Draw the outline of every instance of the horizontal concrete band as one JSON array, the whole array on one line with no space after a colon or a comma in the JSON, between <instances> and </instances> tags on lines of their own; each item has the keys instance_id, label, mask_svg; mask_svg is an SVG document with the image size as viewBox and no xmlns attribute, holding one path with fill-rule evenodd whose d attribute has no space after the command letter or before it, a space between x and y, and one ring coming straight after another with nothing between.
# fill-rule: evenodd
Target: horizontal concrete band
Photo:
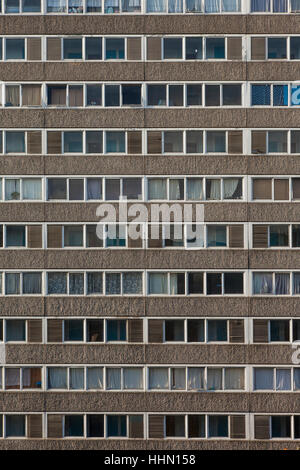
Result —
<instances>
[{"instance_id":1,"label":"horizontal concrete band","mask_svg":"<svg viewBox=\"0 0 300 470\"><path fill-rule=\"evenodd\" d=\"M237 107L233 109L216 108L190 109L175 108L163 109L111 109L107 108L93 109L6 109L0 109L0 126L7 128L70 128L74 129L97 128L166 128L205 128L279 128L295 128L300 126L300 116L299 109L281 109L273 108L261 109Z\"/></svg>"},{"instance_id":2,"label":"horizontal concrete band","mask_svg":"<svg viewBox=\"0 0 300 470\"><path fill-rule=\"evenodd\" d=\"M246 317L300 317L300 298L294 297L211 297L144 297L43 297L9 297L1 297L1 317L12 316L33 317L37 316L56 317L141 317L145 316L150 317Z\"/></svg>"},{"instance_id":3,"label":"horizontal concrete band","mask_svg":"<svg viewBox=\"0 0 300 470\"><path fill-rule=\"evenodd\" d=\"M191 250L165 249L138 249L132 250L128 249L72 250L65 249L57 250L50 249L44 250L7 250L0 250L0 259L1 269L16 269L20 270L33 269L117 269L162 269L166 270L195 269L234 269L238 270L253 269L294 269L299 269L300 259L300 249L290 250L252 250L228 249L224 250L216 249Z\"/></svg>"},{"instance_id":4,"label":"horizontal concrete band","mask_svg":"<svg viewBox=\"0 0 300 470\"><path fill-rule=\"evenodd\" d=\"M292 366L292 355L294 351L291 345L253 344L249 345L235 344L200 344L196 345L186 344L177 345L163 344L124 344L120 345L102 344L71 345L58 343L45 345L39 344L6 344L6 364L116 364L123 364L126 357L126 364L181 364L185 365L192 364L263 364L286 365Z\"/></svg>"},{"instance_id":5,"label":"horizontal concrete band","mask_svg":"<svg viewBox=\"0 0 300 470\"><path fill-rule=\"evenodd\" d=\"M76 222L99 222L101 218L96 215L96 210L100 203L30 203L7 203L1 205L0 222L57 222L61 223ZM214 203L204 203L204 222L299 222L299 207L298 203L248 203L244 202L228 203ZM281 254L282 257L288 256L284 250L285 254Z\"/></svg>"},{"instance_id":6,"label":"horizontal concrete band","mask_svg":"<svg viewBox=\"0 0 300 470\"><path fill-rule=\"evenodd\" d=\"M0 79L4 81L14 81L18 76L18 82L27 81L87 81L143 81L174 81L174 77L179 81L200 81L204 80L211 81L261 81L282 80L299 81L300 61L273 61L269 60L256 62L224 61L204 62L200 61L148 62L81 62L1 62ZM73 35L78 33L73 30Z\"/></svg>"},{"instance_id":7,"label":"horizontal concrete band","mask_svg":"<svg viewBox=\"0 0 300 470\"><path fill-rule=\"evenodd\" d=\"M181 413L199 413L203 412L226 413L299 413L300 395L296 393L265 393L195 392L119 392L40 392L10 392L0 392L0 412L21 412L25 413L38 412L58 412L62 413L73 412L80 413L103 412L124 412L130 413L151 412L168 413L172 412Z\"/></svg>"},{"instance_id":8,"label":"horizontal concrete band","mask_svg":"<svg viewBox=\"0 0 300 470\"><path fill-rule=\"evenodd\" d=\"M293 33L299 29L300 21L298 15L256 15L213 15L209 14L199 15L121 15L114 15L27 15L14 16L4 15L0 17L0 29L3 35L26 34L86 34L175 34L179 31L183 34L286 34Z\"/></svg>"},{"instance_id":9,"label":"horizontal concrete band","mask_svg":"<svg viewBox=\"0 0 300 470\"><path fill-rule=\"evenodd\" d=\"M178 155L172 155L84 155L40 156L32 155L28 156L6 155L0 155L0 175L94 175L138 175L164 175L168 176L177 175L240 175L300 175L299 157L295 155L218 155Z\"/></svg>"}]
</instances>

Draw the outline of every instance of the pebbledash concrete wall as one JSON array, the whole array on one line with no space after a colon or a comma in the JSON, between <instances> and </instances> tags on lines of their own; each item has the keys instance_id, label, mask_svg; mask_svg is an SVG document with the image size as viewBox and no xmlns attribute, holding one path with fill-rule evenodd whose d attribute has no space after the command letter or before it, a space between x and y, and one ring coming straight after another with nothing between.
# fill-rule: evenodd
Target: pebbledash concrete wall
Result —
<instances>
[{"instance_id":1,"label":"pebbledash concrete wall","mask_svg":"<svg viewBox=\"0 0 300 470\"><path fill-rule=\"evenodd\" d=\"M205 393L161 392L28 392L2 391L0 395L0 412L153 412L284 413L299 413L300 398L297 393L209 392ZM0 299L1 317L43 317L47 318L120 317L218 317L231 318L300 317L300 298L253 298L244 296L220 298L165 298L135 297L131 298L27 297L4 297ZM187 156L140 155L112 156L28 156L0 155L0 175L300 175L298 156L277 155ZM0 35L94 35L233 34L240 35L297 34L300 26L300 17L293 15L239 15L83 16L12 16L0 16ZM0 109L0 128L186 128L286 128L300 126L300 111L292 109L163 109L74 110L62 109ZM178 364L250 364L291 365L291 345L249 344L210 345L126 344L72 345L68 344L5 344L6 364ZM69 250L4 250L0 252L1 269L297 269L300 261L300 250L241 250L195 251L129 250L109 251ZM83 81L88 80L143 81L209 80L220 81L299 80L300 62L278 61L265 62L183 63L169 62L85 63L39 62L23 63L1 62L0 81ZM298 442L264 440L166 440L0 439L0 449L97 449L116 450L140 449L155 450L236 449L269 449L298 448ZM96 222L96 203L32 203L1 203L0 222ZM300 210L296 203L205 203L205 220L229 222L299 222Z\"/></svg>"}]
</instances>

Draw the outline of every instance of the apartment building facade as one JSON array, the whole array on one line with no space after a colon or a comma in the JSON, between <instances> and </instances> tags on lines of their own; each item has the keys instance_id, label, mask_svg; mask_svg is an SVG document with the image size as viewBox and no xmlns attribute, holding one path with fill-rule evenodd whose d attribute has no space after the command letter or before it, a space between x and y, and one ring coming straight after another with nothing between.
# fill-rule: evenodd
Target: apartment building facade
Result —
<instances>
[{"instance_id":1,"label":"apartment building facade","mask_svg":"<svg viewBox=\"0 0 300 470\"><path fill-rule=\"evenodd\" d=\"M300 161L300 0L0 0L0 306L0 449L200 450L205 449L297 449L300 445L300 360L296 349L300 336ZM148 209L149 217L138 225L143 238L130 237L130 221L102 221L97 210L105 204L120 212L119 201L126 198L129 209L137 203ZM153 219L150 208L157 203L192 207L192 219L180 222ZM196 206L203 208L203 220L196 219ZM181 237L175 236L176 226L181 228Z\"/></svg>"}]
</instances>

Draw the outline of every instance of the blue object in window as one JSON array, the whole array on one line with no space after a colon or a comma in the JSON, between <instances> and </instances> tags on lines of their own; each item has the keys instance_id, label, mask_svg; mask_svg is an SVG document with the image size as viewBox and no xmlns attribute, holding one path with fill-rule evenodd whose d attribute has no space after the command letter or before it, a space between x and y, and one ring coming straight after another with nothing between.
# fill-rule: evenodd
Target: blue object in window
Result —
<instances>
[{"instance_id":1,"label":"blue object in window","mask_svg":"<svg viewBox=\"0 0 300 470\"><path fill-rule=\"evenodd\" d=\"M273 88L273 106L287 106L288 104L288 85L274 85Z\"/></svg>"},{"instance_id":2,"label":"blue object in window","mask_svg":"<svg viewBox=\"0 0 300 470\"><path fill-rule=\"evenodd\" d=\"M293 85L291 88L291 105L294 106L299 106L300 104L300 85Z\"/></svg>"}]
</instances>

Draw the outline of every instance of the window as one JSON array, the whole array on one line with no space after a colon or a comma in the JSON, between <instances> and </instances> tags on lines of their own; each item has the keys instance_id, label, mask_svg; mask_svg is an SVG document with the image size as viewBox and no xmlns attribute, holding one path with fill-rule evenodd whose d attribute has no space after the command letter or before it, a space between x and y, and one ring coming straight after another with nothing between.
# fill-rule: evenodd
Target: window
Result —
<instances>
[{"instance_id":1,"label":"window","mask_svg":"<svg viewBox=\"0 0 300 470\"><path fill-rule=\"evenodd\" d=\"M125 132L113 131L107 131L106 134L106 153L125 153Z\"/></svg>"},{"instance_id":2,"label":"window","mask_svg":"<svg viewBox=\"0 0 300 470\"><path fill-rule=\"evenodd\" d=\"M89 106L101 106L102 102L102 89L101 85L87 85L86 88L86 92L87 100L86 105Z\"/></svg>"},{"instance_id":3,"label":"window","mask_svg":"<svg viewBox=\"0 0 300 470\"><path fill-rule=\"evenodd\" d=\"M163 58L166 59L182 59L182 39L180 38L164 38L163 41Z\"/></svg>"},{"instance_id":4,"label":"window","mask_svg":"<svg viewBox=\"0 0 300 470\"><path fill-rule=\"evenodd\" d=\"M225 39L223 38L213 38L210 37L206 38L206 58L209 59L225 59Z\"/></svg>"},{"instance_id":5,"label":"window","mask_svg":"<svg viewBox=\"0 0 300 470\"><path fill-rule=\"evenodd\" d=\"M24 60L25 58L25 39L9 38L8 40L8 37L5 41L6 47L5 52L5 56L6 60Z\"/></svg>"},{"instance_id":6,"label":"window","mask_svg":"<svg viewBox=\"0 0 300 470\"><path fill-rule=\"evenodd\" d=\"M285 342L289 341L289 321L287 320L270 320L270 341L279 342Z\"/></svg>"},{"instance_id":7,"label":"window","mask_svg":"<svg viewBox=\"0 0 300 470\"><path fill-rule=\"evenodd\" d=\"M25 153L25 132L13 131L7 131L6 134L6 153Z\"/></svg>"},{"instance_id":8,"label":"window","mask_svg":"<svg viewBox=\"0 0 300 470\"><path fill-rule=\"evenodd\" d=\"M64 320L64 341L68 342L73 341L83 341L83 321L81 320L75 320L71 319L73 320Z\"/></svg>"},{"instance_id":9,"label":"window","mask_svg":"<svg viewBox=\"0 0 300 470\"><path fill-rule=\"evenodd\" d=\"M286 153L287 151L287 132L285 131L269 131L268 134L268 149L269 153Z\"/></svg>"},{"instance_id":10,"label":"window","mask_svg":"<svg viewBox=\"0 0 300 470\"><path fill-rule=\"evenodd\" d=\"M165 323L165 341L168 342L184 341L184 321L182 320L166 320Z\"/></svg>"},{"instance_id":11,"label":"window","mask_svg":"<svg viewBox=\"0 0 300 470\"><path fill-rule=\"evenodd\" d=\"M64 178L48 178L48 200L55 199L67 199L67 180Z\"/></svg>"},{"instance_id":12,"label":"window","mask_svg":"<svg viewBox=\"0 0 300 470\"><path fill-rule=\"evenodd\" d=\"M8 225L7 227L6 225L6 246L9 247L25 247L25 226Z\"/></svg>"},{"instance_id":13,"label":"window","mask_svg":"<svg viewBox=\"0 0 300 470\"><path fill-rule=\"evenodd\" d=\"M223 415L211 415L209 416L208 417L208 436L211 437L228 437L228 417Z\"/></svg>"},{"instance_id":14,"label":"window","mask_svg":"<svg viewBox=\"0 0 300 470\"><path fill-rule=\"evenodd\" d=\"M25 429L26 429L25 425L26 419L25 415L21 415L19 414L17 415L6 415L5 420L6 424L6 428L5 436L8 437L25 437L26 434Z\"/></svg>"},{"instance_id":15,"label":"window","mask_svg":"<svg viewBox=\"0 0 300 470\"><path fill-rule=\"evenodd\" d=\"M106 38L105 44L106 48L106 54L105 58L108 59L124 59L125 57L125 40L120 38Z\"/></svg>"},{"instance_id":16,"label":"window","mask_svg":"<svg viewBox=\"0 0 300 470\"><path fill-rule=\"evenodd\" d=\"M60 0L58 3L57 0L47 0L47 12L52 13L61 13L66 12L66 0Z\"/></svg>"},{"instance_id":17,"label":"window","mask_svg":"<svg viewBox=\"0 0 300 470\"><path fill-rule=\"evenodd\" d=\"M64 418L64 436L67 437L83 437L83 416L81 415L66 415Z\"/></svg>"},{"instance_id":18,"label":"window","mask_svg":"<svg viewBox=\"0 0 300 470\"><path fill-rule=\"evenodd\" d=\"M176 415L167 415L165 418L166 437L178 438L179 437L185 437L185 418L184 416Z\"/></svg>"},{"instance_id":19,"label":"window","mask_svg":"<svg viewBox=\"0 0 300 470\"><path fill-rule=\"evenodd\" d=\"M187 322L187 341L190 342L204 342L204 320L195 319L188 319Z\"/></svg>"},{"instance_id":20,"label":"window","mask_svg":"<svg viewBox=\"0 0 300 470\"><path fill-rule=\"evenodd\" d=\"M275 37L277 38L268 38L268 59L286 59L287 57L286 44L286 38L279 38Z\"/></svg>"},{"instance_id":21,"label":"window","mask_svg":"<svg viewBox=\"0 0 300 470\"><path fill-rule=\"evenodd\" d=\"M26 340L26 324L25 320L12 320L8 319L7 321L6 319L6 341L11 341L15 342L24 341Z\"/></svg>"},{"instance_id":22,"label":"window","mask_svg":"<svg viewBox=\"0 0 300 470\"><path fill-rule=\"evenodd\" d=\"M82 59L82 39L80 38L63 38L63 59L68 59L72 60L77 59Z\"/></svg>"},{"instance_id":23,"label":"window","mask_svg":"<svg viewBox=\"0 0 300 470\"><path fill-rule=\"evenodd\" d=\"M289 229L288 225L270 225L269 230L270 242L270 246L273 247L281 247L288 246L289 244L289 237L288 233Z\"/></svg>"},{"instance_id":24,"label":"window","mask_svg":"<svg viewBox=\"0 0 300 470\"><path fill-rule=\"evenodd\" d=\"M187 87L187 106L201 106L202 104L202 85L196 85L188 84Z\"/></svg>"},{"instance_id":25,"label":"window","mask_svg":"<svg viewBox=\"0 0 300 470\"><path fill-rule=\"evenodd\" d=\"M101 367L88 367L87 370L87 389L92 390L103 389L103 368Z\"/></svg>"},{"instance_id":26,"label":"window","mask_svg":"<svg viewBox=\"0 0 300 470\"><path fill-rule=\"evenodd\" d=\"M291 436L291 417L289 416L271 416L271 437L274 438L290 438Z\"/></svg>"},{"instance_id":27,"label":"window","mask_svg":"<svg viewBox=\"0 0 300 470\"><path fill-rule=\"evenodd\" d=\"M107 341L126 341L127 336L126 327L126 320L107 320Z\"/></svg>"},{"instance_id":28,"label":"window","mask_svg":"<svg viewBox=\"0 0 300 470\"><path fill-rule=\"evenodd\" d=\"M64 153L82 153L83 151L83 147L82 132L70 131L63 133L64 137Z\"/></svg>"},{"instance_id":29,"label":"window","mask_svg":"<svg viewBox=\"0 0 300 470\"><path fill-rule=\"evenodd\" d=\"M104 437L104 416L102 415L87 415L87 437Z\"/></svg>"},{"instance_id":30,"label":"window","mask_svg":"<svg viewBox=\"0 0 300 470\"><path fill-rule=\"evenodd\" d=\"M74 225L76 226L64 226L64 246L67 247L82 247L83 245L83 228L82 226L78 226Z\"/></svg>"},{"instance_id":31,"label":"window","mask_svg":"<svg viewBox=\"0 0 300 470\"><path fill-rule=\"evenodd\" d=\"M207 151L208 153L212 153L217 152L217 153L222 152L226 152L226 133L223 131L207 131Z\"/></svg>"},{"instance_id":32,"label":"window","mask_svg":"<svg viewBox=\"0 0 300 470\"><path fill-rule=\"evenodd\" d=\"M207 341L210 342L228 341L227 332L227 321L225 320L208 320L207 323Z\"/></svg>"},{"instance_id":33,"label":"window","mask_svg":"<svg viewBox=\"0 0 300 470\"><path fill-rule=\"evenodd\" d=\"M183 135L182 131L165 131L164 133L163 131L164 141L164 153L172 153L179 152L179 153L183 152Z\"/></svg>"},{"instance_id":34,"label":"window","mask_svg":"<svg viewBox=\"0 0 300 470\"><path fill-rule=\"evenodd\" d=\"M107 437L126 437L127 435L127 423L126 416L119 415L109 415L106 417L107 421Z\"/></svg>"},{"instance_id":35,"label":"window","mask_svg":"<svg viewBox=\"0 0 300 470\"><path fill-rule=\"evenodd\" d=\"M290 40L290 59L293 60L299 60L300 58L300 37L291 37Z\"/></svg>"},{"instance_id":36,"label":"window","mask_svg":"<svg viewBox=\"0 0 300 470\"><path fill-rule=\"evenodd\" d=\"M87 323L87 341L90 342L103 342L104 339L103 334L103 320L89 320L88 318Z\"/></svg>"},{"instance_id":37,"label":"window","mask_svg":"<svg viewBox=\"0 0 300 470\"><path fill-rule=\"evenodd\" d=\"M203 46L202 45L202 37L186 37L186 60L202 60L203 56L202 51ZM192 1L194 0L186 0L188 6L188 2ZM197 0L194 1L198 4Z\"/></svg>"}]
</instances>

